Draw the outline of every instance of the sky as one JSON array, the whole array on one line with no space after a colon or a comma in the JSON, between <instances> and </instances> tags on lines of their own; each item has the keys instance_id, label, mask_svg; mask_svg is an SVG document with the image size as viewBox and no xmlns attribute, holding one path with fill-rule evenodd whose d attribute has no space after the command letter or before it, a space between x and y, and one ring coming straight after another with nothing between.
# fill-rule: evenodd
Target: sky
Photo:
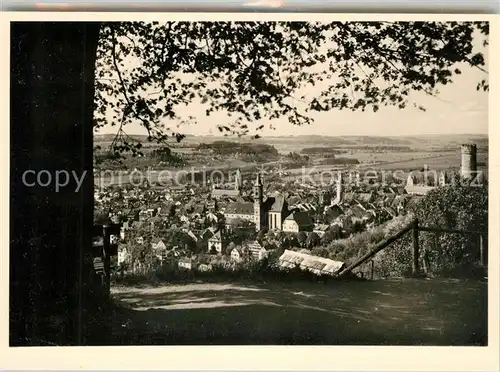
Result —
<instances>
[{"instance_id":1,"label":"sky","mask_svg":"<svg viewBox=\"0 0 500 372\"><path fill-rule=\"evenodd\" d=\"M315 135L332 136L360 135L375 136L394 136L428 134L488 134L488 92L476 91L476 85L482 79L487 78L487 74L476 68L466 66L461 68L462 75L455 75L453 83L440 87L440 93L436 98L422 94L412 93L410 99L427 108L425 112L411 106L401 110L396 107L381 107L377 113L368 110L364 112L360 111L334 110L318 113L311 113L315 123L299 127L290 124L286 117L271 121L265 120L249 125L250 129L264 123L264 130L257 132L263 136ZM227 113L219 112L208 117L204 114L207 107L195 101L186 107L186 115L196 116L197 124L182 126L175 130L188 135L220 135L216 125L228 123ZM147 134L138 122L127 125L124 129L128 134ZM116 133L116 127L107 126L99 130L98 134Z\"/></svg>"}]
</instances>

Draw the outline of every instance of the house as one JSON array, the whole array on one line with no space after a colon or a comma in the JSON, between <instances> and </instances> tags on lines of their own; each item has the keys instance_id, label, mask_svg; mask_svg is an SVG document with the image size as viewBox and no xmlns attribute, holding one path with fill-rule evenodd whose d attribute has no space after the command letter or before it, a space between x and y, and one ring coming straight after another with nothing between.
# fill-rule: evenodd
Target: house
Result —
<instances>
[{"instance_id":1,"label":"house","mask_svg":"<svg viewBox=\"0 0 500 372\"><path fill-rule=\"evenodd\" d=\"M130 253L128 252L126 247L123 246L118 249L118 253L117 258L118 265L121 265L122 263L126 263L130 261L131 257Z\"/></svg>"},{"instance_id":2,"label":"house","mask_svg":"<svg viewBox=\"0 0 500 372\"><path fill-rule=\"evenodd\" d=\"M407 186L405 189L408 194L413 195L425 195L431 190L435 188L432 186L418 185L414 185L416 186Z\"/></svg>"},{"instance_id":3,"label":"house","mask_svg":"<svg viewBox=\"0 0 500 372\"><path fill-rule=\"evenodd\" d=\"M373 201L374 200L374 196L373 193L360 193L356 195L356 200L363 203L369 203Z\"/></svg>"},{"instance_id":4,"label":"house","mask_svg":"<svg viewBox=\"0 0 500 372\"><path fill-rule=\"evenodd\" d=\"M208 252L213 254L214 253L222 254L225 247L224 240L220 230L218 230L208 241Z\"/></svg>"},{"instance_id":5,"label":"house","mask_svg":"<svg viewBox=\"0 0 500 372\"><path fill-rule=\"evenodd\" d=\"M341 216L340 216L330 225L332 226L336 226L340 227L343 231L345 231L351 228L353 224L353 220L352 220L351 216L343 215Z\"/></svg>"},{"instance_id":6,"label":"house","mask_svg":"<svg viewBox=\"0 0 500 372\"><path fill-rule=\"evenodd\" d=\"M359 223L363 222L365 219L366 213L366 209L360 205L358 204L352 207L349 211L349 215L354 223L358 222Z\"/></svg>"},{"instance_id":7,"label":"house","mask_svg":"<svg viewBox=\"0 0 500 372\"><path fill-rule=\"evenodd\" d=\"M163 240L161 239L156 238L155 240L154 238L151 244L152 246L153 255L155 256L161 261L167 257L167 247Z\"/></svg>"},{"instance_id":8,"label":"house","mask_svg":"<svg viewBox=\"0 0 500 372\"><path fill-rule=\"evenodd\" d=\"M184 269L188 270L192 270L196 269L197 263L192 258L188 258L187 257L179 259L178 263L178 267Z\"/></svg>"},{"instance_id":9,"label":"house","mask_svg":"<svg viewBox=\"0 0 500 372\"><path fill-rule=\"evenodd\" d=\"M127 221L123 222L120 228L120 239L124 240L126 238L127 232L131 229L131 225L130 221Z\"/></svg>"},{"instance_id":10,"label":"house","mask_svg":"<svg viewBox=\"0 0 500 372\"><path fill-rule=\"evenodd\" d=\"M224 197L228 197L235 198L239 197L241 194L240 190L232 189L227 189L214 187L212 190L211 197L215 199L219 199Z\"/></svg>"},{"instance_id":11,"label":"house","mask_svg":"<svg viewBox=\"0 0 500 372\"><path fill-rule=\"evenodd\" d=\"M243 260L244 256L245 256L243 251L242 248L236 247L232 249L230 255L231 259L237 262L239 262Z\"/></svg>"},{"instance_id":12,"label":"house","mask_svg":"<svg viewBox=\"0 0 500 372\"><path fill-rule=\"evenodd\" d=\"M353 192L349 192L344 195L342 201L345 203L349 203L353 202L356 198L356 194Z\"/></svg>"},{"instance_id":13,"label":"house","mask_svg":"<svg viewBox=\"0 0 500 372\"><path fill-rule=\"evenodd\" d=\"M266 258L268 253L266 249L260 245L257 241L251 241L253 242L249 242L246 246L248 250L250 256L254 259L259 261L265 258L265 256Z\"/></svg>"},{"instance_id":14,"label":"house","mask_svg":"<svg viewBox=\"0 0 500 372\"><path fill-rule=\"evenodd\" d=\"M156 215L157 211L156 209L148 208L150 209L143 210L139 212L139 220L142 221L148 220L148 219L153 217Z\"/></svg>"},{"instance_id":15,"label":"house","mask_svg":"<svg viewBox=\"0 0 500 372\"><path fill-rule=\"evenodd\" d=\"M249 202L232 202L234 203L229 203L226 207L224 211L224 215L226 219L226 222L230 223L231 220L240 219L246 220L254 223L255 216L254 215L254 204Z\"/></svg>"},{"instance_id":16,"label":"house","mask_svg":"<svg viewBox=\"0 0 500 372\"><path fill-rule=\"evenodd\" d=\"M153 250L166 250L167 248L167 247L163 240L158 238L155 239L154 238L151 244Z\"/></svg>"},{"instance_id":17,"label":"house","mask_svg":"<svg viewBox=\"0 0 500 372\"><path fill-rule=\"evenodd\" d=\"M208 272L212 270L212 265L208 263L201 263L196 267L197 271L202 272Z\"/></svg>"},{"instance_id":18,"label":"house","mask_svg":"<svg viewBox=\"0 0 500 372\"><path fill-rule=\"evenodd\" d=\"M440 172L440 174L436 176L432 177L428 177L427 171L422 172L410 172L410 173L407 179L405 190L407 194L414 195L425 195L431 190L438 186L445 186L449 180L449 178L445 172Z\"/></svg>"},{"instance_id":19,"label":"house","mask_svg":"<svg viewBox=\"0 0 500 372\"><path fill-rule=\"evenodd\" d=\"M234 186L232 189L217 188L215 185L212 190L211 197L214 199L219 199L223 197L226 197L237 198L242 195L241 194L242 182L242 177L239 168L236 172Z\"/></svg>"},{"instance_id":20,"label":"house","mask_svg":"<svg viewBox=\"0 0 500 372\"><path fill-rule=\"evenodd\" d=\"M305 212L297 211L292 213L287 217L286 217L284 221L282 230L286 232L312 231L314 225L312 220L309 215Z\"/></svg>"},{"instance_id":21,"label":"house","mask_svg":"<svg viewBox=\"0 0 500 372\"><path fill-rule=\"evenodd\" d=\"M332 223L334 221L340 216L344 214L344 212L343 208L338 205L332 205L334 206L327 207L327 208L324 213L325 217L325 219L328 223Z\"/></svg>"}]
</instances>

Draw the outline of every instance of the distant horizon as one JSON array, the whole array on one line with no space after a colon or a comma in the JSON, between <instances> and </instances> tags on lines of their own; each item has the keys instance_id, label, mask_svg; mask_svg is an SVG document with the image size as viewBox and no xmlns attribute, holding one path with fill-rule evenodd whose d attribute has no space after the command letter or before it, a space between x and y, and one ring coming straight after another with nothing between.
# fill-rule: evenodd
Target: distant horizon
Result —
<instances>
[{"instance_id":1,"label":"distant horizon","mask_svg":"<svg viewBox=\"0 0 500 372\"><path fill-rule=\"evenodd\" d=\"M333 135L311 134L300 134L278 135L266 134L260 135L260 138L276 138L299 137L329 137L333 138L344 137L384 137L388 138L397 137L415 137L438 136L484 136L489 137L489 133L479 132L472 132L462 133L456 132L458 133L432 133L410 134L395 134L391 135L377 134L345 134ZM182 133L187 137L211 137L240 138L251 138L253 135L246 135L242 136L217 134L198 134ZM95 132L93 136L109 136L115 133L103 133ZM141 133L127 133L131 136L142 136L147 137L147 134Z\"/></svg>"}]
</instances>

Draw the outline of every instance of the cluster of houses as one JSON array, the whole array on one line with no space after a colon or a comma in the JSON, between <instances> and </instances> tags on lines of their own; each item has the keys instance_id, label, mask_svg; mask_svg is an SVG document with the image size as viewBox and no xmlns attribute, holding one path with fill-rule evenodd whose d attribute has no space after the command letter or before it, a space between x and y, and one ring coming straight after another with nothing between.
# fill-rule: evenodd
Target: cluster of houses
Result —
<instances>
[{"instance_id":1,"label":"cluster of houses","mask_svg":"<svg viewBox=\"0 0 500 372\"><path fill-rule=\"evenodd\" d=\"M260 173L252 175L249 181L244 181L242 173L238 170L233 184L209 186L194 183L183 186L158 186L146 184L139 187L125 186L97 189L95 196L96 207L107 214L113 221L122 223L118 256L118 264L131 259L124 243L132 241L138 245L148 244L154 256L161 261L176 258L180 267L189 268L207 269L208 263L194 259L192 246L196 246L196 252L209 256L223 255L236 262L248 259L262 260L271 254L269 246L263 246L255 238L259 232L273 231L296 236L316 234L320 239L331 229L335 228L343 236L370 228L403 214L433 188L448 185L449 175L441 171L436 179L430 182L418 172L410 172L405 184L394 183L386 184L374 182L345 182L342 172L328 187L272 177L266 181ZM309 257L307 252L287 251L280 258L279 263L284 267L301 262L311 270L336 271L340 263L326 262L322 259ZM475 152L469 147L463 149L462 174L476 170ZM235 227L251 231L250 237L241 244L235 245L231 240ZM164 234L166 230L176 232L182 238L178 244L173 244ZM149 238L140 235L147 230Z\"/></svg>"},{"instance_id":2,"label":"cluster of houses","mask_svg":"<svg viewBox=\"0 0 500 372\"><path fill-rule=\"evenodd\" d=\"M446 175L442 175L436 185L421 184L421 180L413 175L409 176L406 185L352 184L344 184L342 173L331 187L325 188L275 182L266 185L261 174L257 174L250 187L242 181L242 174L238 170L233 187L205 187L194 184L181 187L156 187L152 185L137 187L112 187L100 190L95 194L96 205L108 213L111 219L122 223L121 242L125 242L133 238L136 244L150 244L154 255L161 261L173 256L180 260L179 265L189 266L190 249L186 246L173 246L161 236L165 229L176 230L196 244L203 244L205 253L215 255L227 255L236 262L250 257L259 260L270 254L257 240L252 239L239 246L231 245L228 236L236 221L245 221L254 232L265 231L277 231L289 234L314 233L321 238L334 225L344 233L352 231L353 226L363 229L367 229L404 213L410 205L416 203L432 188L446 183ZM119 247L118 263L124 262L131 257L124 244ZM154 238L149 241L133 232L147 230Z\"/></svg>"}]
</instances>

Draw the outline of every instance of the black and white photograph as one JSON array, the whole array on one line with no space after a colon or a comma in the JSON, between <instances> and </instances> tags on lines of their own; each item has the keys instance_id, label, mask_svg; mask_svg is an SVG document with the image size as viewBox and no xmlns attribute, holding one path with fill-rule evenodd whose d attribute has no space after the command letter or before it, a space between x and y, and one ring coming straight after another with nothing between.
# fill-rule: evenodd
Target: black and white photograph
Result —
<instances>
[{"instance_id":1,"label":"black and white photograph","mask_svg":"<svg viewBox=\"0 0 500 372\"><path fill-rule=\"evenodd\" d=\"M296 20L246 19L186 20L160 14L142 19L10 21L9 160L9 340L9 347L237 345L354 346L463 346L488 348L491 335L488 331L489 211L489 159L489 21L482 17L460 20L399 20L392 17L361 20L319 16Z\"/></svg>"}]
</instances>

